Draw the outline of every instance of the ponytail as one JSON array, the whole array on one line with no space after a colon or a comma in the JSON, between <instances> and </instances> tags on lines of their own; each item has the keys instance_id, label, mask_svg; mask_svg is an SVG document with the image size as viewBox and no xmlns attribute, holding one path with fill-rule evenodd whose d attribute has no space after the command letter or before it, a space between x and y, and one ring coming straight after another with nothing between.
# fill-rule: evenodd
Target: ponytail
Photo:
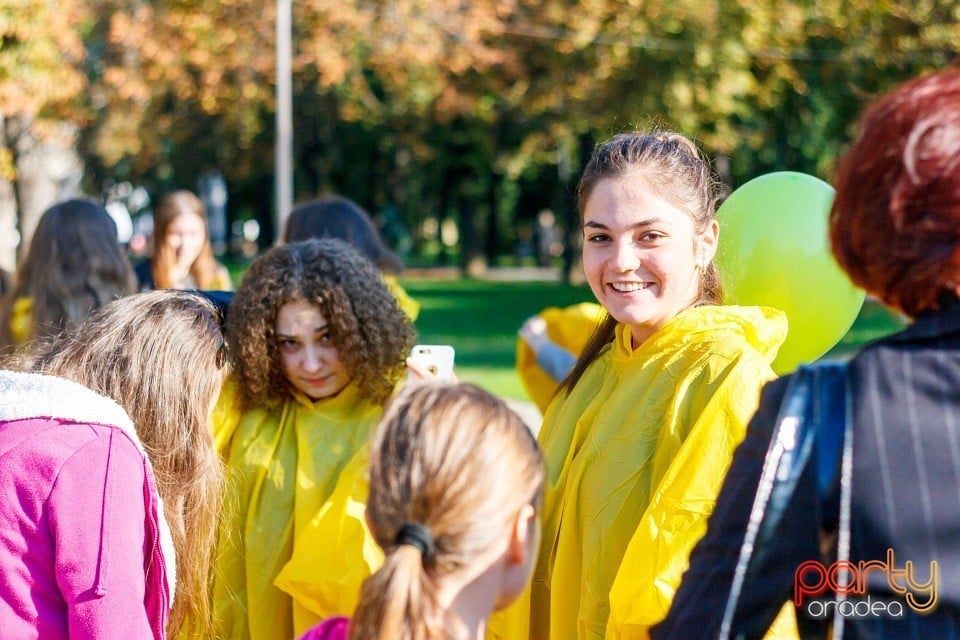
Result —
<instances>
[{"instance_id":1,"label":"ponytail","mask_svg":"<svg viewBox=\"0 0 960 640\"><path fill-rule=\"evenodd\" d=\"M460 624L456 626L439 604L436 590L424 564L424 559L417 547L407 544L395 545L388 551L383 566L365 581L361 589L359 603L352 617L349 630L349 640L408 640L451 639L464 637L465 633Z\"/></svg>"},{"instance_id":2,"label":"ponytail","mask_svg":"<svg viewBox=\"0 0 960 640\"><path fill-rule=\"evenodd\" d=\"M486 561L523 510L540 502L544 473L542 457L533 436L519 417L501 400L475 385L424 383L407 386L390 402L372 437L366 519L377 545L385 551L385 564L364 582L349 629L350 640L469 640L474 631L450 609L446 590L467 588L459 583L465 569Z\"/></svg>"}]
</instances>

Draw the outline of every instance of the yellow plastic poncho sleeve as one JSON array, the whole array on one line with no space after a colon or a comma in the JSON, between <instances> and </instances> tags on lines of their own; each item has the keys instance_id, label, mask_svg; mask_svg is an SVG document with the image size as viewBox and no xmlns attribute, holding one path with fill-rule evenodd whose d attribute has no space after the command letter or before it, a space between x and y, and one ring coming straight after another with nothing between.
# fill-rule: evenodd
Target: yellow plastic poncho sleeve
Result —
<instances>
[{"instance_id":1,"label":"yellow plastic poncho sleeve","mask_svg":"<svg viewBox=\"0 0 960 640\"><path fill-rule=\"evenodd\" d=\"M543 515L543 541L531 588L531 639L604 639L611 628L617 634L624 614L639 610L657 621L664 616L673 592L658 591L661 585L678 581L693 545L703 532L725 472L758 401L761 386L774 377L769 365L786 333L785 317L771 308L701 307L684 311L634 349L627 326L618 326L614 342L588 369L570 393L551 404L540 437L547 464L548 475ZM667 595L627 603L621 596L627 582ZM616 588L616 615L612 618L611 591ZM642 535L648 545L644 550L633 541Z\"/></svg>"},{"instance_id":2,"label":"yellow plastic poncho sleeve","mask_svg":"<svg viewBox=\"0 0 960 640\"><path fill-rule=\"evenodd\" d=\"M581 303L563 308L551 307L545 308L538 314L547 324L547 335L551 341L578 356L606 313L602 306L595 303ZM558 383L539 367L536 360L536 354L522 338L517 338L516 365L518 375L524 388L541 413L545 412L556 391Z\"/></svg>"},{"instance_id":3,"label":"yellow plastic poncho sleeve","mask_svg":"<svg viewBox=\"0 0 960 640\"><path fill-rule=\"evenodd\" d=\"M401 309L408 317L411 321L415 321L419 315L420 307L419 303L408 294L399 283L396 277L392 274L382 274L382 278L387 287L398 303Z\"/></svg>"},{"instance_id":4,"label":"yellow plastic poncho sleeve","mask_svg":"<svg viewBox=\"0 0 960 640\"><path fill-rule=\"evenodd\" d=\"M273 583L288 563L297 564L305 552L313 559L324 552L335 558L338 549L306 549L296 541L332 494L346 466L366 444L370 430L380 415L380 407L362 398L358 389L351 384L336 396L314 403L298 395L272 410L254 410L245 412L231 429L228 419L214 430L226 456L229 483L219 534L213 592L214 613L220 638L227 640L290 640L318 622L319 617ZM339 586L331 583L322 587L334 592ZM223 411L220 416L232 416L232 411Z\"/></svg>"}]
</instances>

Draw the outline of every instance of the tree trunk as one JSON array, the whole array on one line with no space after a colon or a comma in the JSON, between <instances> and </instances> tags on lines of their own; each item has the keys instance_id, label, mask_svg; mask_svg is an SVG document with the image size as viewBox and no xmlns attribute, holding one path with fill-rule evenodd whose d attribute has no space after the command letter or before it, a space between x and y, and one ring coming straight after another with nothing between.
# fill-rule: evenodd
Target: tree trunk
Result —
<instances>
[{"instance_id":1,"label":"tree trunk","mask_svg":"<svg viewBox=\"0 0 960 640\"><path fill-rule=\"evenodd\" d=\"M77 130L75 126L64 123L58 126L53 135L45 139L38 139L30 129L30 122L15 118L3 119L4 145L11 150L16 171L15 179L0 186L0 228L4 233L0 236L14 242L4 242L0 250L0 266L7 268L11 255L22 256L43 213L47 208L58 201L79 195L83 169L82 162L75 148ZM16 221L15 225L10 233L9 219L11 210ZM19 240L18 246L8 246Z\"/></svg>"},{"instance_id":2,"label":"tree trunk","mask_svg":"<svg viewBox=\"0 0 960 640\"><path fill-rule=\"evenodd\" d=\"M16 253L19 242L19 233L17 228L16 203L13 183L7 180L0 180L0 269L10 273L15 270L16 262Z\"/></svg>"},{"instance_id":3,"label":"tree trunk","mask_svg":"<svg viewBox=\"0 0 960 640\"><path fill-rule=\"evenodd\" d=\"M480 235L477 228L477 204L476 197L469 193L464 193L463 183L461 181L461 192L458 198L460 255L460 267L466 277L477 277L483 275L486 270L486 263L481 253L479 239Z\"/></svg>"}]
</instances>

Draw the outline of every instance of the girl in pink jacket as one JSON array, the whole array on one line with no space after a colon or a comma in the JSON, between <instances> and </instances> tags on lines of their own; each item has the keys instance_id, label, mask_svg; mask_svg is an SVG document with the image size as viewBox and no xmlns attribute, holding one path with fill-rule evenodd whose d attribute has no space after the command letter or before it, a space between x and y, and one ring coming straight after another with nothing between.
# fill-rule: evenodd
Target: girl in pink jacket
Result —
<instances>
[{"instance_id":1,"label":"girl in pink jacket","mask_svg":"<svg viewBox=\"0 0 960 640\"><path fill-rule=\"evenodd\" d=\"M177 291L161 291L119 299L88 319L72 333L26 357L19 367L32 372L0 371L0 627L3 637L43 640L113 638L158 640L184 632L202 636L209 630L209 596L206 586L222 478L206 419L224 377L224 346L217 309L201 297ZM201 621L188 630L184 619Z\"/></svg>"}]
</instances>

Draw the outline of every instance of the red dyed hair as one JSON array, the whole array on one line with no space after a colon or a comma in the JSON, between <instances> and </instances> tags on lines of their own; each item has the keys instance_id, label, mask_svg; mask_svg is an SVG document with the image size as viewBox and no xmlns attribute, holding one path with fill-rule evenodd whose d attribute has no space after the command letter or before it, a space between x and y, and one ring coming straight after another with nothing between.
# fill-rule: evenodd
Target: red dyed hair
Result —
<instances>
[{"instance_id":1,"label":"red dyed hair","mask_svg":"<svg viewBox=\"0 0 960 640\"><path fill-rule=\"evenodd\" d=\"M939 295L960 284L960 68L953 68L909 81L871 103L862 116L860 134L841 159L835 181L837 192L830 216L830 240L835 257L854 282L893 307L913 317L936 307Z\"/></svg>"}]
</instances>

